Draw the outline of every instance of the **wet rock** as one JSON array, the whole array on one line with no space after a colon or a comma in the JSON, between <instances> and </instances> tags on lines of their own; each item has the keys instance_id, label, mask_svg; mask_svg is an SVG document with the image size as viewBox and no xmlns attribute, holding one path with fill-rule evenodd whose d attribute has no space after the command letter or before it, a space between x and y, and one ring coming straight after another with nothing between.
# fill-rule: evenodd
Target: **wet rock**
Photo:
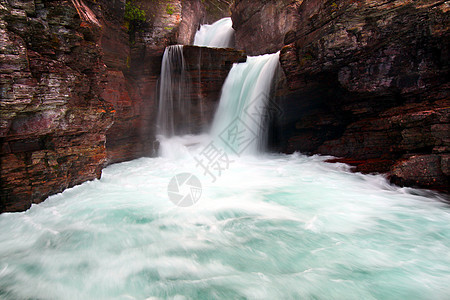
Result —
<instances>
[{"instance_id":1,"label":"wet rock","mask_svg":"<svg viewBox=\"0 0 450 300\"><path fill-rule=\"evenodd\" d=\"M191 124L194 133L200 133L209 128L213 119L217 107L220 99L223 84L233 64L246 61L246 56L244 52L231 49L212 48L191 46L184 46L183 53L185 61L188 80L190 80L191 90L186 101L191 101L193 110L190 115L194 116Z\"/></svg>"},{"instance_id":2,"label":"wet rock","mask_svg":"<svg viewBox=\"0 0 450 300\"><path fill-rule=\"evenodd\" d=\"M244 50L249 55L258 55L268 53L274 53L280 50L284 46L285 42L294 39L293 33L296 28L297 10L299 1L288 0L274 1L258 1L238 0L233 3L231 8L232 12L233 27L236 31L236 48Z\"/></svg>"},{"instance_id":3,"label":"wet rock","mask_svg":"<svg viewBox=\"0 0 450 300\"><path fill-rule=\"evenodd\" d=\"M445 158L447 176L443 173L442 162L442 156L436 155L412 155L397 162L393 167L390 173L391 179L396 184L401 185L425 187L432 187L439 190L447 191L449 183L448 176L448 154Z\"/></svg>"},{"instance_id":4,"label":"wet rock","mask_svg":"<svg viewBox=\"0 0 450 300\"><path fill-rule=\"evenodd\" d=\"M424 160L434 164L435 168L429 168L430 180L425 176L416 176L417 180L404 180L417 186L442 189L442 183L448 181L448 175L438 169L443 165L437 162L449 154L448 133L449 79L449 5L444 1L332 1L322 0L286 1L259 1L237 0L232 8L237 45L250 53L258 54L272 52L281 48L280 60L284 74L280 81L277 100L283 111L283 118L272 127L271 147L277 151L315 153L333 155L352 162L363 172L393 172L397 163L404 160L405 155L432 156L434 160ZM405 163L408 167L421 161L414 159ZM407 176L396 171L396 178Z\"/></svg>"},{"instance_id":5,"label":"wet rock","mask_svg":"<svg viewBox=\"0 0 450 300\"><path fill-rule=\"evenodd\" d=\"M0 136L2 145L1 158L1 194L0 211L18 211L26 209L33 203L38 203L50 195L61 191L65 188L99 177L101 169L106 161L105 143L106 131L113 121L110 107L98 96L105 70L101 60L101 52L98 46L86 41L81 29L81 20L76 9L70 1L48 1L37 4L33 1L9 1L1 12L0 19L0 55L2 63L0 69L0 79L2 83Z\"/></svg>"}]
</instances>

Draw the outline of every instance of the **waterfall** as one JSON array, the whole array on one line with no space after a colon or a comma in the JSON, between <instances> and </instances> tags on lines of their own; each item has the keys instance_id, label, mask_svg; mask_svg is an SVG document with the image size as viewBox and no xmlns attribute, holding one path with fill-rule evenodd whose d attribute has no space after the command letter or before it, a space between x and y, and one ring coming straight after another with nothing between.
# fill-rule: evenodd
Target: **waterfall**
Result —
<instances>
[{"instance_id":1,"label":"waterfall","mask_svg":"<svg viewBox=\"0 0 450 300\"><path fill-rule=\"evenodd\" d=\"M279 52L276 53L252 57L248 57L245 63L234 64L228 75L224 84L218 109L215 115L211 130L211 136L217 141L236 154L254 154L261 149L265 140L265 132L267 128L267 118L270 117L270 110L274 108L268 106L269 103L273 80L279 66Z\"/></svg>"},{"instance_id":2,"label":"waterfall","mask_svg":"<svg viewBox=\"0 0 450 300\"><path fill-rule=\"evenodd\" d=\"M186 75L185 64L183 54L183 45L173 45L166 48L163 56L160 80L159 89L158 102L157 135L168 137L175 135L190 133L191 119L191 103L188 98L190 87L189 81Z\"/></svg>"},{"instance_id":3,"label":"waterfall","mask_svg":"<svg viewBox=\"0 0 450 300\"><path fill-rule=\"evenodd\" d=\"M232 27L232 21L230 17L221 19L210 25L205 24L198 30L195 36L194 43L195 46L201 46L223 48L229 48L233 47L234 41L234 30Z\"/></svg>"},{"instance_id":4,"label":"waterfall","mask_svg":"<svg viewBox=\"0 0 450 300\"><path fill-rule=\"evenodd\" d=\"M262 155L255 157L238 155L256 153L263 142L267 121L277 110L276 104L270 101L279 67L279 53L247 58L246 63L235 64L227 77L209 136L176 136L190 131L196 106L191 104L182 46L166 47L163 59L159 93L158 132L161 136L162 157L138 159L109 166L102 170L101 179L89 181L48 198L45 203L35 204L26 212L0 214L0 299L320 299L450 299L450 208L443 195L428 191L392 186L383 175L351 173L348 165L326 163L326 156L305 156L297 153Z\"/></svg>"}]
</instances>

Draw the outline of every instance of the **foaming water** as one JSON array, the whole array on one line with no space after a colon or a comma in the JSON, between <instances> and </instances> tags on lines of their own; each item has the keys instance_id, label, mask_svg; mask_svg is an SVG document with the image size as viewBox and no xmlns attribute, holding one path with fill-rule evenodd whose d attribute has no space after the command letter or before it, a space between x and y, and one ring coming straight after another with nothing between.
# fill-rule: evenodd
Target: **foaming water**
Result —
<instances>
[{"instance_id":1,"label":"foaming water","mask_svg":"<svg viewBox=\"0 0 450 300\"><path fill-rule=\"evenodd\" d=\"M194 42L194 46L201 46L221 48L232 48L234 43L234 30L232 27L232 21L230 17L221 19L210 25L206 24L202 25L195 35Z\"/></svg>"},{"instance_id":2,"label":"foaming water","mask_svg":"<svg viewBox=\"0 0 450 300\"><path fill-rule=\"evenodd\" d=\"M324 163L324 157L298 155L268 155L242 159L237 156L214 184L197 166L193 156L200 154L207 137L189 137L162 140L162 149L178 147L183 155L140 159L110 166L104 170L102 178L67 190L22 213L0 215L0 299L321 299L446 299L450 293L450 209L436 197L423 197L391 185L381 176L350 173L345 165ZM191 208L178 208L168 199L167 186L172 176L182 172L192 172L201 180L203 187L202 198Z\"/></svg>"}]
</instances>

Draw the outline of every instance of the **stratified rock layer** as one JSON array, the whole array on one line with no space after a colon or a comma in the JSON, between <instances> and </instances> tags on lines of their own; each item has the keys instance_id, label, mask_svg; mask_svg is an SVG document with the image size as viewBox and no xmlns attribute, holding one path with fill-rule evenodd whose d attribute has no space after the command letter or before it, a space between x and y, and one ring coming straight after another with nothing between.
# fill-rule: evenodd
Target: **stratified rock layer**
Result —
<instances>
[{"instance_id":1,"label":"stratified rock layer","mask_svg":"<svg viewBox=\"0 0 450 300\"><path fill-rule=\"evenodd\" d=\"M75 6L69 1L2 1L0 8L0 24L1 38L0 42L1 118L0 128L1 148L1 195L0 210L17 211L26 209L34 202L40 202L50 194L61 191L66 188L100 176L102 165L106 162L105 141L105 132L111 124L113 115L111 106L99 97L106 69L101 60L101 51L97 44L99 28L96 23L85 23L80 17Z\"/></svg>"},{"instance_id":2,"label":"stratified rock layer","mask_svg":"<svg viewBox=\"0 0 450 300\"><path fill-rule=\"evenodd\" d=\"M276 149L288 152L296 151L334 155L356 166L356 170L364 172L387 172L395 183L433 188L448 192L449 180L448 160L450 141L449 132L449 13L450 5L445 1L335 1L315 0L293 1L284 0L259 2L240 0L232 7L237 47L255 54L273 52L284 43L280 56L284 76L279 92L279 104L284 114L273 130L272 143ZM256 29L265 33L257 37ZM271 20L267 24L261 20Z\"/></svg>"},{"instance_id":3,"label":"stratified rock layer","mask_svg":"<svg viewBox=\"0 0 450 300\"><path fill-rule=\"evenodd\" d=\"M259 55L269 53L274 53L280 50L285 44L285 35L289 32L294 32L296 28L297 18L297 11L299 4L303 1L287 0L267 1L235 0L231 8L232 13L233 27L236 31L235 41L237 49L244 49L248 55Z\"/></svg>"}]
</instances>

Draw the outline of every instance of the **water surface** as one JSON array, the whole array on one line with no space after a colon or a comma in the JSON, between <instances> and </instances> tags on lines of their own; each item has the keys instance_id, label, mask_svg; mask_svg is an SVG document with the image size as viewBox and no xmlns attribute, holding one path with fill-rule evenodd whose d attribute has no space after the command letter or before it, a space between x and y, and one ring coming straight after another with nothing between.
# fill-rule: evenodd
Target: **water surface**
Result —
<instances>
[{"instance_id":1,"label":"water surface","mask_svg":"<svg viewBox=\"0 0 450 300\"><path fill-rule=\"evenodd\" d=\"M350 173L344 165L324 163L325 158L297 155L270 155L247 157L229 157L233 161L215 182L199 168L193 158L202 148L196 147L158 158L144 158L111 166L105 169L101 179L69 189L22 213L0 215L0 299L447 299L450 294L450 209L436 197L417 190L393 187L381 176ZM203 187L202 198L190 208L179 208L168 200L167 186L172 176L182 172L192 172L201 180Z\"/></svg>"}]
</instances>

